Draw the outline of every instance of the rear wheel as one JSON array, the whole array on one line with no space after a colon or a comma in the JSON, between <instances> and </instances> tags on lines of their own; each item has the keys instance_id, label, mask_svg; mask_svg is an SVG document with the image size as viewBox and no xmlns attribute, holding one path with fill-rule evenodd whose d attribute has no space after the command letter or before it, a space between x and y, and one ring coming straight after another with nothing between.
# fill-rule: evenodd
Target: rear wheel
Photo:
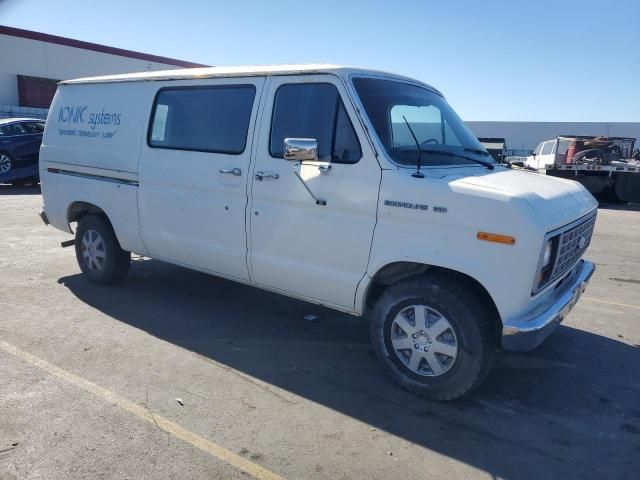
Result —
<instances>
[{"instance_id":1,"label":"rear wheel","mask_svg":"<svg viewBox=\"0 0 640 480\"><path fill-rule=\"evenodd\" d=\"M0 175L7 173L12 169L13 165L12 159L11 158L8 154L4 152L0 152Z\"/></svg>"},{"instance_id":2,"label":"rear wheel","mask_svg":"<svg viewBox=\"0 0 640 480\"><path fill-rule=\"evenodd\" d=\"M480 384L490 369L495 348L495 343L487 308L474 293L463 284L446 276L433 275L404 280L388 288L382 295L375 306L371 323L371 338L375 351L393 380L407 390L435 400L451 400L465 395Z\"/></svg>"},{"instance_id":3,"label":"rear wheel","mask_svg":"<svg viewBox=\"0 0 640 480\"><path fill-rule=\"evenodd\" d=\"M105 219L97 215L86 215L80 219L76 232L75 249L78 263L82 271L92 283L103 285L117 284L127 275L130 263L130 252L122 250L112 228Z\"/></svg>"}]
</instances>

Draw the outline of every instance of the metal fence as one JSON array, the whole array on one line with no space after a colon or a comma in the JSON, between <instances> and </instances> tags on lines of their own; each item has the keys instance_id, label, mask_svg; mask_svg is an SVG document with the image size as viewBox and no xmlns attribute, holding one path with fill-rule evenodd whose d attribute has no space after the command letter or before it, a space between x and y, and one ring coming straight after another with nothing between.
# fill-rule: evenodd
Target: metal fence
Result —
<instances>
[{"instance_id":1,"label":"metal fence","mask_svg":"<svg viewBox=\"0 0 640 480\"><path fill-rule=\"evenodd\" d=\"M46 117L49 109L39 108L22 107L16 106L0 105L0 118L24 117L33 118L46 119Z\"/></svg>"}]
</instances>

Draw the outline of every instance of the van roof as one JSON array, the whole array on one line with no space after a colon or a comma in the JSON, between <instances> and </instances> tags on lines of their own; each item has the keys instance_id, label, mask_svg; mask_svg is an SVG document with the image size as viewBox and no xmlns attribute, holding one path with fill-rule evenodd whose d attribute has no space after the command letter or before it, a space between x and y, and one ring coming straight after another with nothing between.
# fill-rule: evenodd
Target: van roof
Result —
<instances>
[{"instance_id":1,"label":"van roof","mask_svg":"<svg viewBox=\"0 0 640 480\"><path fill-rule=\"evenodd\" d=\"M436 89L414 79L382 71L329 64L303 64L299 65L278 65L211 67L178 69L88 77L61 81L61 85L72 84L101 83L146 81L181 80L226 77L241 77L275 75L320 74L333 74L345 78L354 73L359 74L381 76L409 81L423 85L439 93Z\"/></svg>"}]
</instances>

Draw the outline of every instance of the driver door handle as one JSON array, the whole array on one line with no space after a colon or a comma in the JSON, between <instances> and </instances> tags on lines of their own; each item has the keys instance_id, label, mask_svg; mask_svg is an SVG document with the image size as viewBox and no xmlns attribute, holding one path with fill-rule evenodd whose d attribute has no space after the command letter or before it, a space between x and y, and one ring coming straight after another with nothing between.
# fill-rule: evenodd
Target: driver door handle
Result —
<instances>
[{"instance_id":1,"label":"driver door handle","mask_svg":"<svg viewBox=\"0 0 640 480\"><path fill-rule=\"evenodd\" d=\"M255 179L259 181L261 181L265 178L271 178L275 180L279 179L279 174L274 172L268 172L259 171L255 172Z\"/></svg>"},{"instance_id":2,"label":"driver door handle","mask_svg":"<svg viewBox=\"0 0 640 480\"><path fill-rule=\"evenodd\" d=\"M236 168L225 169L221 169L220 168L219 173L226 174L231 174L235 176L241 176L241 169L236 167Z\"/></svg>"}]
</instances>

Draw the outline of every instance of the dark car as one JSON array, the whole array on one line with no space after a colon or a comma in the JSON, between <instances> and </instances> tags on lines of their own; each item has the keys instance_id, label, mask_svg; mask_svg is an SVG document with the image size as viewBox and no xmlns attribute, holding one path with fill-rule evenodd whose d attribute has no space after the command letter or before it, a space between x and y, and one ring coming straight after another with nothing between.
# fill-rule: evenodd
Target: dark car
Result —
<instances>
[{"instance_id":1,"label":"dark car","mask_svg":"<svg viewBox=\"0 0 640 480\"><path fill-rule=\"evenodd\" d=\"M0 183L25 184L30 182L34 183L38 181L38 166L39 152L45 125L44 120L25 118L0 119Z\"/></svg>"}]
</instances>

